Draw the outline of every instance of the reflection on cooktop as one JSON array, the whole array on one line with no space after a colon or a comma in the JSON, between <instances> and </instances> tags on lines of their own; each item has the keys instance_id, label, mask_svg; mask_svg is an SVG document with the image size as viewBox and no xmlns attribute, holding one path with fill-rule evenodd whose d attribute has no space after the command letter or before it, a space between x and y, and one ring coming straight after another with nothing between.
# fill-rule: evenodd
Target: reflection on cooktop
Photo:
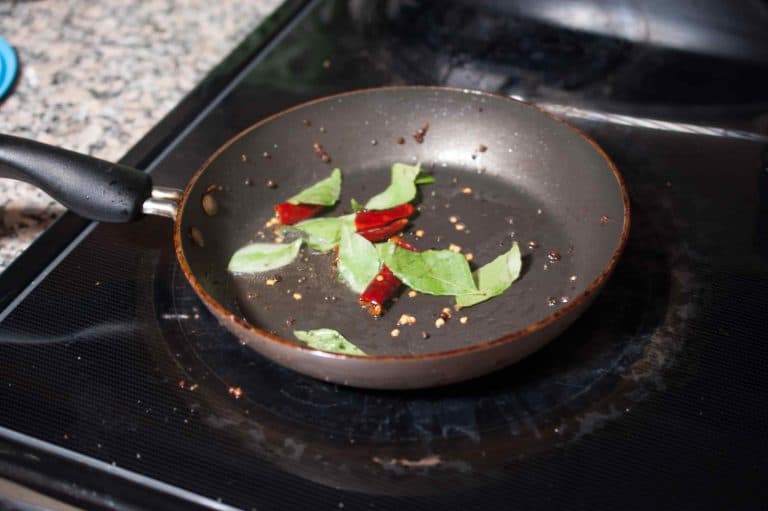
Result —
<instances>
[{"instance_id":1,"label":"reflection on cooktop","mask_svg":"<svg viewBox=\"0 0 768 511\"><path fill-rule=\"evenodd\" d=\"M428 3L401 3L398 9L388 11L391 34L379 48L378 60L391 60L392 70L412 81L498 91L530 97L555 97L575 94L587 100L663 104L740 104L765 101L764 89L768 84L768 57L765 50L765 39L756 20L767 18L767 11L756 6L727 7L727 3L708 2L708 10L687 2L617 2L607 5L591 0L578 0L566 5L556 1L480 2L457 2L449 9L436 9ZM336 2L336 21L348 16L362 37L376 36L384 7L372 3L362 6ZM722 23L722 15L741 28L742 33ZM735 76L750 75L750 80L733 80ZM690 19L691 10L698 10L698 19ZM747 26L754 31L751 37L745 35Z\"/></svg>"},{"instance_id":2,"label":"reflection on cooktop","mask_svg":"<svg viewBox=\"0 0 768 511\"><path fill-rule=\"evenodd\" d=\"M679 347L673 337L659 338L654 334L662 327L670 332L683 327L680 318L668 311L686 307L691 297L687 289L671 289L668 256L652 247L659 236L641 210L636 212L634 229L625 256L612 279L591 310L556 342L519 364L489 376L452 387L410 392L381 392L338 386L308 378L272 363L253 352L221 327L200 303L176 264L168 264L170 274L156 279L156 307L168 348L186 376L180 384L190 391L190 401L202 400L207 414L200 419L225 435L235 437L246 449L296 475L330 486L372 493L401 494L440 492L458 485L478 483L472 473L489 477L523 452L528 456L578 439L631 410L651 390L664 385L662 371L672 362Z\"/></svg>"}]
</instances>

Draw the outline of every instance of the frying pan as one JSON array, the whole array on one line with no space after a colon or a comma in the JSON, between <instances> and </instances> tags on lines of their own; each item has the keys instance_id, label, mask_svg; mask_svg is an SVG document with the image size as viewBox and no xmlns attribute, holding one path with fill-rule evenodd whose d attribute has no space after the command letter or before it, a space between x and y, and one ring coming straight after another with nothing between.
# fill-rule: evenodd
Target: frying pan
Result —
<instances>
[{"instance_id":1,"label":"frying pan","mask_svg":"<svg viewBox=\"0 0 768 511\"><path fill-rule=\"evenodd\" d=\"M518 361L559 335L588 307L612 271L625 245L629 227L629 199L619 172L598 145L576 129L527 104L491 94L446 88L409 86L361 90L310 101L262 120L230 140L203 164L183 191L153 187L150 176L140 171L14 137L0 137L0 158L5 176L26 180L45 190L74 212L97 221L130 222L150 213L174 218L173 237L178 262L192 287L217 320L244 344L282 365L314 377L351 386L386 389L431 387L476 377ZM442 310L452 305L450 298L401 293L380 319L371 317L357 305L357 296L339 282L330 256L303 249L297 263L277 270L281 282L268 287L265 275L232 277L226 270L229 257L240 247L255 240L275 238L266 224L274 205L329 174L334 166L343 169L342 199L325 216L350 213L349 198L364 201L387 186L392 162L418 162L435 177L435 184L420 186L419 211L405 237L420 249L457 247L472 257L471 266L486 264L518 240L523 252L523 274L502 296L452 314L442 327L435 322ZM343 355L314 350L294 340L293 329L335 328L368 356ZM402 313L416 317L415 325L397 326ZM312 148L320 142L332 161L323 161ZM205 194L214 197L216 213L201 205ZM427 122L429 131L420 143L412 135Z\"/></svg>"}]
</instances>

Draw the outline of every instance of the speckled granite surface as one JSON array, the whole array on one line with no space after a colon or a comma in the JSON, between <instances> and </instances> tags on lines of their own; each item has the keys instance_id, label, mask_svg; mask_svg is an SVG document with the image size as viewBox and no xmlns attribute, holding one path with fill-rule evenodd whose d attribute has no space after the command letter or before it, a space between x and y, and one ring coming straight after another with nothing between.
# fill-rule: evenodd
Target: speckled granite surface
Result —
<instances>
[{"instance_id":1,"label":"speckled granite surface","mask_svg":"<svg viewBox=\"0 0 768 511\"><path fill-rule=\"evenodd\" d=\"M15 90L0 105L0 132L23 136L108 159L118 159L153 126L254 28L279 5L280 0L149 0L104 0L96 2L89 0L43 0L31 2L0 2L0 34L16 49L22 68ZM34 187L15 181L0 179L0 271L4 268L64 210L60 205Z\"/></svg>"}]
</instances>

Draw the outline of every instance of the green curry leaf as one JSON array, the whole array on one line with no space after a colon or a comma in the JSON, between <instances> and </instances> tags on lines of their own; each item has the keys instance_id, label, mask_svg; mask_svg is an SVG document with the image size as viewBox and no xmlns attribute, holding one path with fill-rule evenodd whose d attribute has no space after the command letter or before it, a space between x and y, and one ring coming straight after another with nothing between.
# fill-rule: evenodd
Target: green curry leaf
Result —
<instances>
[{"instance_id":1,"label":"green curry leaf","mask_svg":"<svg viewBox=\"0 0 768 511\"><path fill-rule=\"evenodd\" d=\"M307 243L311 248L322 252L327 252L333 249L333 247L339 243L341 236L341 230L344 225L354 226L354 215L346 215L339 217L329 217L310 219L296 224L290 227L284 228L285 231L300 231L303 233Z\"/></svg>"},{"instance_id":2,"label":"green curry leaf","mask_svg":"<svg viewBox=\"0 0 768 511\"><path fill-rule=\"evenodd\" d=\"M517 242L514 242L510 250L499 256L491 262L481 267L473 273L480 294L470 294L456 296L456 303L462 307L468 307L480 303L503 293L519 277L522 265L520 250Z\"/></svg>"},{"instance_id":3,"label":"green curry leaf","mask_svg":"<svg viewBox=\"0 0 768 511\"><path fill-rule=\"evenodd\" d=\"M297 256L303 240L297 240L287 244L265 243L254 243L243 247L236 251L231 258L228 265L228 271L235 273L252 273L263 272L273 270L291 263Z\"/></svg>"},{"instance_id":4,"label":"green curry leaf","mask_svg":"<svg viewBox=\"0 0 768 511\"><path fill-rule=\"evenodd\" d=\"M312 348L323 351L345 354L358 355L365 355L365 353L345 338L336 330L324 328L306 331L295 330L294 335L301 341L305 343Z\"/></svg>"},{"instance_id":5,"label":"green curry leaf","mask_svg":"<svg viewBox=\"0 0 768 511\"><path fill-rule=\"evenodd\" d=\"M391 181L389 186L382 192L374 196L365 204L365 208L369 210L379 210L388 209L409 202L415 198L416 194L416 186L415 181L421 170L420 164L412 165L401 163L394 163L391 168Z\"/></svg>"},{"instance_id":6,"label":"green curry leaf","mask_svg":"<svg viewBox=\"0 0 768 511\"><path fill-rule=\"evenodd\" d=\"M329 177L318 182L288 199L288 202L292 204L306 204L313 205L332 206L338 201L340 194L342 177L340 169L335 168Z\"/></svg>"},{"instance_id":7,"label":"green curry leaf","mask_svg":"<svg viewBox=\"0 0 768 511\"><path fill-rule=\"evenodd\" d=\"M435 178L433 175L424 173L422 172L415 178L414 182L416 185L431 184L435 183Z\"/></svg>"},{"instance_id":8,"label":"green curry leaf","mask_svg":"<svg viewBox=\"0 0 768 511\"><path fill-rule=\"evenodd\" d=\"M386 246L378 249L383 261L398 278L409 287L419 292L435 295L465 295L477 292L468 263L463 255L449 250L429 250L422 252L413 252L401 248L391 243Z\"/></svg>"},{"instance_id":9,"label":"green curry leaf","mask_svg":"<svg viewBox=\"0 0 768 511\"><path fill-rule=\"evenodd\" d=\"M363 292L379 271L380 263L377 250L372 243L360 235L354 232L352 226L344 225L341 230L337 268L342 279L351 289L357 293Z\"/></svg>"}]
</instances>

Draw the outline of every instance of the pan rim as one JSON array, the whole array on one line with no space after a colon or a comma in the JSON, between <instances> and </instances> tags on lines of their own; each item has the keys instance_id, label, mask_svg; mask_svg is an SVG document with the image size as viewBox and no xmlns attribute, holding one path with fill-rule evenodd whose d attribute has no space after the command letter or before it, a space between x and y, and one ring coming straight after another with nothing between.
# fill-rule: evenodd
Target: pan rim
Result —
<instances>
[{"instance_id":1,"label":"pan rim","mask_svg":"<svg viewBox=\"0 0 768 511\"><path fill-rule=\"evenodd\" d=\"M428 85L396 85L357 89L313 99L290 107L262 119L233 136L211 155L192 176L185 187L174 223L173 240L176 256L184 275L199 297L222 318L226 318L236 326L254 335L291 349L304 351L314 356L333 359L378 362L402 362L449 358L487 350L524 338L547 327L578 308L603 286L614 270L627 244L630 225L630 200L624 179L613 161L597 142L580 129L533 104L500 94L464 88ZM182 246L181 224L192 189L212 163L233 144L252 131L282 116L315 104L349 96L376 92L410 90L415 89L477 95L516 103L532 109L569 128L591 145L605 161L614 176L622 196L623 208L623 220L621 234L610 259L595 279L579 294L562 307L542 319L523 328L494 339L462 348L409 355L350 355L323 351L298 344L280 336L274 335L253 325L222 305L208 293L197 279L187 261Z\"/></svg>"}]
</instances>

